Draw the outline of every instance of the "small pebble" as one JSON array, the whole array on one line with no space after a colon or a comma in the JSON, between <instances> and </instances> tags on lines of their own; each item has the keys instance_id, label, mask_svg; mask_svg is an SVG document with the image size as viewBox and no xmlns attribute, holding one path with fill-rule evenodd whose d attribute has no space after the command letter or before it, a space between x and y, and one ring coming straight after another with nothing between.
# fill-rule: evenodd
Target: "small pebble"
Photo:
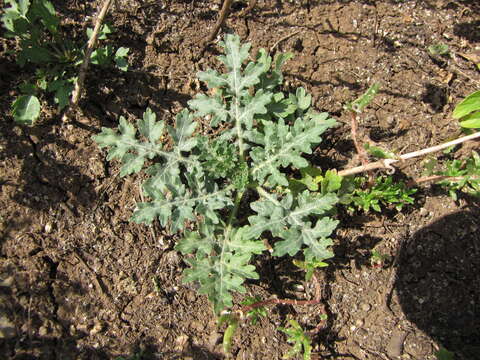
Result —
<instances>
[{"instance_id":1,"label":"small pebble","mask_svg":"<svg viewBox=\"0 0 480 360\"><path fill-rule=\"evenodd\" d=\"M99 333L103 330L103 324L99 321L97 320L96 319L93 327L90 331L90 335L95 335Z\"/></svg>"},{"instance_id":2,"label":"small pebble","mask_svg":"<svg viewBox=\"0 0 480 360\"><path fill-rule=\"evenodd\" d=\"M356 332L357 336L364 338L366 338L368 335L368 331L362 328L361 328Z\"/></svg>"},{"instance_id":3,"label":"small pebble","mask_svg":"<svg viewBox=\"0 0 480 360\"><path fill-rule=\"evenodd\" d=\"M50 223L46 223L44 229L45 233L49 234L50 232L51 234L52 228L52 224Z\"/></svg>"},{"instance_id":4,"label":"small pebble","mask_svg":"<svg viewBox=\"0 0 480 360\"><path fill-rule=\"evenodd\" d=\"M358 327L362 327L364 325L364 321L361 319L357 319L355 322L355 326Z\"/></svg>"},{"instance_id":5,"label":"small pebble","mask_svg":"<svg viewBox=\"0 0 480 360\"><path fill-rule=\"evenodd\" d=\"M48 327L46 326L41 326L39 329L39 333L38 331L39 336L43 337L47 335L49 331L48 332Z\"/></svg>"},{"instance_id":6,"label":"small pebble","mask_svg":"<svg viewBox=\"0 0 480 360\"><path fill-rule=\"evenodd\" d=\"M360 306L361 310L365 312L367 312L371 309L371 305L367 303L362 303Z\"/></svg>"}]
</instances>

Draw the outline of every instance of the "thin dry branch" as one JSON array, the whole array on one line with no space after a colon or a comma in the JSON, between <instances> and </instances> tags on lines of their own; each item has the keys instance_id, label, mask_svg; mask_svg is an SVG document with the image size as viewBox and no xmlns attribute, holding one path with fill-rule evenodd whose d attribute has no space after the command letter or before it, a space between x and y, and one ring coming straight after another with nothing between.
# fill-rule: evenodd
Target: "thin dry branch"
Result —
<instances>
[{"instance_id":1,"label":"thin dry branch","mask_svg":"<svg viewBox=\"0 0 480 360\"><path fill-rule=\"evenodd\" d=\"M273 50L282 42L296 35L302 31L303 30L297 30L281 38L272 45L269 50L269 53L273 53Z\"/></svg>"},{"instance_id":2,"label":"thin dry branch","mask_svg":"<svg viewBox=\"0 0 480 360\"><path fill-rule=\"evenodd\" d=\"M220 12L219 17L215 26L209 37L207 39L205 44L207 44L214 40L228 15L233 0L224 0L222 8Z\"/></svg>"},{"instance_id":3,"label":"thin dry branch","mask_svg":"<svg viewBox=\"0 0 480 360\"><path fill-rule=\"evenodd\" d=\"M94 51L103 21L113 0L105 0L99 13L97 17L94 29L92 35L88 41L83 60L79 70L78 76L75 85L72 95L70 103L70 111L75 109L77 106L82 93L83 87L84 82L92 53Z\"/></svg>"},{"instance_id":4,"label":"thin dry branch","mask_svg":"<svg viewBox=\"0 0 480 360\"><path fill-rule=\"evenodd\" d=\"M395 168L391 165L399 161L402 161L421 156L434 152L440 151L447 148L451 146L457 145L468 141L480 138L480 132L476 132L476 133L462 137L452 141L417 151L401 155L396 159L384 159L374 162L370 163L366 165L343 170L338 172L338 175L345 176L352 175L376 169L387 169L394 172Z\"/></svg>"}]
</instances>

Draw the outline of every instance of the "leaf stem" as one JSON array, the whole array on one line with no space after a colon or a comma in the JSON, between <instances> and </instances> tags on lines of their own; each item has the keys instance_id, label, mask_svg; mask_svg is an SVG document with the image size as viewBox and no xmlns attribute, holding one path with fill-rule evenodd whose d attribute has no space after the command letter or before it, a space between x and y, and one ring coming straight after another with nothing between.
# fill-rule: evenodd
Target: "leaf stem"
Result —
<instances>
[{"instance_id":1,"label":"leaf stem","mask_svg":"<svg viewBox=\"0 0 480 360\"><path fill-rule=\"evenodd\" d=\"M277 206L281 206L280 202L272 196L265 190L260 186L259 185L256 189L260 196L264 197L265 198L276 205Z\"/></svg>"},{"instance_id":2,"label":"leaf stem","mask_svg":"<svg viewBox=\"0 0 480 360\"><path fill-rule=\"evenodd\" d=\"M234 207L231 212L228 219L227 227L230 228L231 228L234 220L235 220L238 210L240 206L242 197L243 197L244 192L243 190L241 191L237 191L234 204Z\"/></svg>"}]
</instances>

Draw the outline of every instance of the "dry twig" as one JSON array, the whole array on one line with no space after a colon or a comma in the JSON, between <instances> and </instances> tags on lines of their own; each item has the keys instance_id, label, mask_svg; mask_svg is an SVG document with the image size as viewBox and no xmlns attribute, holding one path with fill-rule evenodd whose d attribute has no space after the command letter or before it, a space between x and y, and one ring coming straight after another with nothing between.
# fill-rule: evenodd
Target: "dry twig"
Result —
<instances>
[{"instance_id":1,"label":"dry twig","mask_svg":"<svg viewBox=\"0 0 480 360\"><path fill-rule=\"evenodd\" d=\"M206 44L214 40L228 15L233 0L224 0L223 4L219 17L215 26L209 37L207 39L205 44Z\"/></svg>"},{"instance_id":2,"label":"dry twig","mask_svg":"<svg viewBox=\"0 0 480 360\"><path fill-rule=\"evenodd\" d=\"M421 156L434 152L440 151L447 148L451 146L457 145L475 139L480 138L480 132L476 132L476 133L462 137L452 141L442 144L420 150L413 152L401 155L396 159L384 159L369 163L369 164L343 170L338 172L338 175L343 176L353 175L360 173L377 169L387 169L394 172L395 168L391 165L397 162L406 160Z\"/></svg>"},{"instance_id":3,"label":"dry twig","mask_svg":"<svg viewBox=\"0 0 480 360\"><path fill-rule=\"evenodd\" d=\"M88 41L83 60L79 70L78 76L75 85L70 102L69 109L65 113L62 120L66 120L67 114L75 109L78 105L79 100L81 96L82 91L84 82L92 53L95 47L100 31L103 21L111 4L113 0L105 0L99 13L96 20L94 29L92 35Z\"/></svg>"}]
</instances>

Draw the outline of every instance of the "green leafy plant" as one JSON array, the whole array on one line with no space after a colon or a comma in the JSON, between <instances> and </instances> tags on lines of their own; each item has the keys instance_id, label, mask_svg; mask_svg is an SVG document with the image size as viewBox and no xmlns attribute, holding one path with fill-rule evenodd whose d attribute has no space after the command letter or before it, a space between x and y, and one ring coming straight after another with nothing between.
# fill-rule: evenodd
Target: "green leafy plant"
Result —
<instances>
[{"instance_id":1,"label":"green leafy plant","mask_svg":"<svg viewBox=\"0 0 480 360\"><path fill-rule=\"evenodd\" d=\"M355 185L352 194L348 196L353 206L368 213L371 209L378 212L382 211L381 206L394 205L397 210L401 210L406 204L413 204L414 202L412 195L417 192L417 188L409 188L402 182L394 182L392 176L380 176L375 179L375 183L370 187L364 189L367 179L363 177L357 177L352 181Z\"/></svg>"},{"instance_id":2,"label":"green leafy plant","mask_svg":"<svg viewBox=\"0 0 480 360\"><path fill-rule=\"evenodd\" d=\"M461 127L469 129L480 129L480 91L476 91L468 96L458 104L455 108L453 112L453 118L458 119Z\"/></svg>"},{"instance_id":3,"label":"green leafy plant","mask_svg":"<svg viewBox=\"0 0 480 360\"><path fill-rule=\"evenodd\" d=\"M306 282L311 280L315 270L318 268L327 267L328 265L326 262L317 260L318 259L312 259L308 261L302 261L294 258L293 263L294 265L305 271L305 278Z\"/></svg>"},{"instance_id":4,"label":"green leafy plant","mask_svg":"<svg viewBox=\"0 0 480 360\"><path fill-rule=\"evenodd\" d=\"M290 326L286 328L280 327L279 330L287 335L287 341L292 344L292 347L287 354L284 355L283 359L288 359L299 354L303 354L303 360L311 360L311 350L312 350L310 337L307 335L297 321L293 320L289 320L289 324Z\"/></svg>"},{"instance_id":5,"label":"green leafy plant","mask_svg":"<svg viewBox=\"0 0 480 360\"><path fill-rule=\"evenodd\" d=\"M51 2L46 0L6 0L5 4L10 6L5 8L1 20L6 32L5 37L16 38L18 45L18 51L16 51L16 61L20 67L32 66L36 72L27 80L19 86L21 95L16 98L12 105L12 115L17 123L31 125L39 118L41 110L41 102L39 98L43 95L50 95L60 111L67 105L74 86L76 75L75 69L82 62L83 50L63 32L60 20ZM115 53L111 44L97 49L92 56L92 63L103 65L109 65L113 60L121 70L127 70L128 65L126 59L129 49L119 48ZM107 34L113 31L104 24L100 38L106 39Z\"/></svg>"},{"instance_id":6,"label":"green leafy plant","mask_svg":"<svg viewBox=\"0 0 480 360\"><path fill-rule=\"evenodd\" d=\"M458 192L462 192L474 196L480 196L480 157L478 153L472 150L472 156L466 159L447 161L444 166L445 170L433 173L441 179L437 183L447 189L451 197L456 201L458 197Z\"/></svg>"},{"instance_id":7,"label":"green leafy plant","mask_svg":"<svg viewBox=\"0 0 480 360\"><path fill-rule=\"evenodd\" d=\"M108 160L119 159L121 163L120 176L139 172L146 164L149 177L143 185L143 191L149 201L137 204L132 220L138 223L150 224L156 219L173 233L184 232L175 248L186 256L185 261L190 267L184 271L184 282L196 282L199 286L199 292L208 296L217 315L233 305L233 292L245 292L244 281L260 277L252 264L253 257L266 250L261 235L273 239L273 256L294 256L301 252L306 261L322 261L333 256L330 236L339 222L328 215L339 199L333 192L313 193L307 189L296 194L288 190L291 172L310 166L302 155L311 153L322 140L321 135L336 122L325 113L317 113L310 109L311 98L303 88L285 96L280 87L283 79L280 68L290 55L280 55L273 59L262 49L255 61L248 61L250 44L241 44L238 36L228 34L221 44L226 54L219 57L227 71L223 74L211 69L198 74L199 79L207 83L210 95L200 94L188 103L193 113L186 109L177 114L175 127L167 126L148 109L135 126L120 117L119 132L105 128L94 139L102 147L109 147ZM212 127L223 126L215 140L195 135L196 124L194 118L208 119ZM169 134L170 146L159 139Z\"/></svg>"}]
</instances>

